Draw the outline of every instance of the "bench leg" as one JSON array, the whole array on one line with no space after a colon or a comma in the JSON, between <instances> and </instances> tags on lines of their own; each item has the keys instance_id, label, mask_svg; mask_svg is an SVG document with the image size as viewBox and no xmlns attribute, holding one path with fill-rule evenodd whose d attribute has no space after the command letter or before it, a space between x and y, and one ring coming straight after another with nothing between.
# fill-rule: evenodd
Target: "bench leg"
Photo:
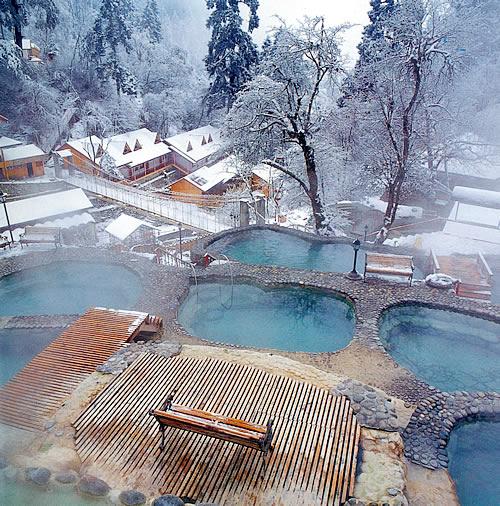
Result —
<instances>
[{"instance_id":1,"label":"bench leg","mask_svg":"<svg viewBox=\"0 0 500 506\"><path fill-rule=\"evenodd\" d=\"M161 437L160 450L162 450L163 452L165 445L165 427L162 425L160 425Z\"/></svg>"}]
</instances>

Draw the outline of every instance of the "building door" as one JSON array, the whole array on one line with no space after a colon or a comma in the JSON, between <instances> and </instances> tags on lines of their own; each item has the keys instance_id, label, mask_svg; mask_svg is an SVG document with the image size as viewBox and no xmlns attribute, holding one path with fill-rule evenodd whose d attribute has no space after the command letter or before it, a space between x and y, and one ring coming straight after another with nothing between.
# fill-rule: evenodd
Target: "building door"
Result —
<instances>
[{"instance_id":1,"label":"building door","mask_svg":"<svg viewBox=\"0 0 500 506\"><path fill-rule=\"evenodd\" d=\"M33 166L31 162L29 162L28 164L27 162L28 177L32 177L34 175L33 172Z\"/></svg>"}]
</instances>

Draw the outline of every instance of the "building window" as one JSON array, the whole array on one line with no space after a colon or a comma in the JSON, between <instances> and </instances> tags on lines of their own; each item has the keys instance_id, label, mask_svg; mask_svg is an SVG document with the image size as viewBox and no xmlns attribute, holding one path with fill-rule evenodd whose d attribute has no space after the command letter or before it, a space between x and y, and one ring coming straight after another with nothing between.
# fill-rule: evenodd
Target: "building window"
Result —
<instances>
[{"instance_id":1,"label":"building window","mask_svg":"<svg viewBox=\"0 0 500 506\"><path fill-rule=\"evenodd\" d=\"M136 151L142 148L142 147L138 140L136 140L134 148L134 151Z\"/></svg>"},{"instance_id":2,"label":"building window","mask_svg":"<svg viewBox=\"0 0 500 506\"><path fill-rule=\"evenodd\" d=\"M126 154L131 152L131 150L128 144L129 143L125 143L124 149L123 150L123 154Z\"/></svg>"}]
</instances>

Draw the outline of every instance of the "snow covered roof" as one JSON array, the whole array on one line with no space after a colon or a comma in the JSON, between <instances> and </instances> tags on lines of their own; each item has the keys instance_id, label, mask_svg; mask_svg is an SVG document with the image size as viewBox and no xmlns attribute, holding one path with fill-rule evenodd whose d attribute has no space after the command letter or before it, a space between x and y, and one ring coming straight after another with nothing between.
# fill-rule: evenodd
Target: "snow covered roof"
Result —
<instances>
[{"instance_id":1,"label":"snow covered roof","mask_svg":"<svg viewBox=\"0 0 500 506\"><path fill-rule=\"evenodd\" d=\"M191 159L194 163L219 151L222 148L220 130L210 125L205 126L187 132L181 133L166 139L165 142L175 150L181 154L186 158Z\"/></svg>"},{"instance_id":2,"label":"snow covered roof","mask_svg":"<svg viewBox=\"0 0 500 506\"><path fill-rule=\"evenodd\" d=\"M74 140L68 141L67 144L91 160L99 164L102 154L106 151L113 159L117 167L127 165L132 167L157 158L170 152L169 148L164 142L160 141L157 133L151 131L145 128L101 139L96 136L92 136Z\"/></svg>"},{"instance_id":3,"label":"snow covered roof","mask_svg":"<svg viewBox=\"0 0 500 506\"><path fill-rule=\"evenodd\" d=\"M228 157L210 166L205 166L191 173L183 178L198 188L205 192L216 186L217 184L226 182L238 175L232 164L232 157Z\"/></svg>"},{"instance_id":4,"label":"snow covered roof","mask_svg":"<svg viewBox=\"0 0 500 506\"><path fill-rule=\"evenodd\" d=\"M54 220L37 223L34 227L56 227L66 229L77 226L89 223L95 223L94 219L89 213L86 212L78 214L61 218L58 218Z\"/></svg>"},{"instance_id":5,"label":"snow covered roof","mask_svg":"<svg viewBox=\"0 0 500 506\"><path fill-rule=\"evenodd\" d=\"M14 139L3 136L0 136L0 148L5 148L14 146L22 144L21 142Z\"/></svg>"},{"instance_id":6,"label":"snow covered roof","mask_svg":"<svg viewBox=\"0 0 500 506\"><path fill-rule=\"evenodd\" d=\"M44 156L45 152L41 149L33 144L26 145L16 145L16 146L3 149L3 159L6 161L18 160L31 157Z\"/></svg>"},{"instance_id":7,"label":"snow covered roof","mask_svg":"<svg viewBox=\"0 0 500 506\"><path fill-rule=\"evenodd\" d=\"M411 217L420 219L423 215L423 208L415 206L411 206L399 205L397 209L396 216L399 218L409 218ZM387 203L376 197L367 197L363 203L364 204L373 209L379 210L383 213L385 213L387 207Z\"/></svg>"},{"instance_id":8,"label":"snow covered roof","mask_svg":"<svg viewBox=\"0 0 500 506\"><path fill-rule=\"evenodd\" d=\"M465 187L459 186L455 186L452 193L452 198L457 201L472 204L491 207L500 208L500 192L491 191L482 189Z\"/></svg>"},{"instance_id":9,"label":"snow covered roof","mask_svg":"<svg viewBox=\"0 0 500 506\"><path fill-rule=\"evenodd\" d=\"M455 202L447 220L454 221L463 223L476 224L488 227L500 228L500 209L497 209L473 205L459 202Z\"/></svg>"},{"instance_id":10,"label":"snow covered roof","mask_svg":"<svg viewBox=\"0 0 500 506\"><path fill-rule=\"evenodd\" d=\"M134 232L141 226L146 226L153 229L156 227L146 222L126 214L122 213L119 217L112 221L104 230L113 236L122 241L128 237Z\"/></svg>"},{"instance_id":11,"label":"snow covered roof","mask_svg":"<svg viewBox=\"0 0 500 506\"><path fill-rule=\"evenodd\" d=\"M252 170L253 174L254 174L267 183L270 183L281 175L282 173L278 170L268 165L260 164Z\"/></svg>"},{"instance_id":12,"label":"snow covered roof","mask_svg":"<svg viewBox=\"0 0 500 506\"><path fill-rule=\"evenodd\" d=\"M37 221L64 214L85 210L94 207L83 191L79 188L56 193L47 194L15 201L10 201L6 204L10 221L12 226ZM0 213L0 228L7 227L5 213Z\"/></svg>"},{"instance_id":13,"label":"snow covered roof","mask_svg":"<svg viewBox=\"0 0 500 506\"><path fill-rule=\"evenodd\" d=\"M60 157L65 158L73 156L71 150L67 149L63 149L63 150L56 151L56 152Z\"/></svg>"},{"instance_id":14,"label":"snow covered roof","mask_svg":"<svg viewBox=\"0 0 500 506\"><path fill-rule=\"evenodd\" d=\"M500 229L495 229L493 228L462 223L451 221L447 221L442 232L466 239L471 239L488 243L496 244L500 245Z\"/></svg>"}]
</instances>

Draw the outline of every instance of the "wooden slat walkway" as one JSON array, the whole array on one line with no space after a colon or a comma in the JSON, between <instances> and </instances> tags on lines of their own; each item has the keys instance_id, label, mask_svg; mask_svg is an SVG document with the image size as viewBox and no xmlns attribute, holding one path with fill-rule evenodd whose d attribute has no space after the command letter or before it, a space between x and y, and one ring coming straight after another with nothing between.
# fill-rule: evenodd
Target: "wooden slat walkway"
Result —
<instances>
[{"instance_id":1,"label":"wooden slat walkway","mask_svg":"<svg viewBox=\"0 0 500 506\"><path fill-rule=\"evenodd\" d=\"M437 256L440 267L440 272L469 283L486 283L486 279L482 274L475 257L452 255L450 256Z\"/></svg>"},{"instance_id":2,"label":"wooden slat walkway","mask_svg":"<svg viewBox=\"0 0 500 506\"><path fill-rule=\"evenodd\" d=\"M96 366L104 362L126 342L136 335L143 325L154 324L160 325L156 317L151 317L146 313L112 310L101 308L94 308L89 310L32 360L0 389L0 421L5 424L28 430L43 430L44 420L59 407L63 401L76 387L84 379L95 370Z\"/></svg>"},{"instance_id":3,"label":"wooden slat walkway","mask_svg":"<svg viewBox=\"0 0 500 506\"><path fill-rule=\"evenodd\" d=\"M107 476L126 477L127 483L143 489L189 497L196 500L224 505L245 504L260 504L259 499L276 492L278 498L287 491L311 493L316 504L343 504L353 490L360 429L347 398L331 396L327 390L282 376L274 375L255 368L213 359L198 359L182 357L166 358L151 354L144 354L102 392L74 423L76 448L83 461L101 468ZM275 419L275 449L268 457L268 466L265 475L261 477L263 462L261 454L253 450L198 434L167 428L165 451L159 449L160 438L157 423L147 412L152 408L159 408L174 387L177 391L175 398L176 403L264 425L270 417ZM273 501L263 500L262 505Z\"/></svg>"}]
</instances>

